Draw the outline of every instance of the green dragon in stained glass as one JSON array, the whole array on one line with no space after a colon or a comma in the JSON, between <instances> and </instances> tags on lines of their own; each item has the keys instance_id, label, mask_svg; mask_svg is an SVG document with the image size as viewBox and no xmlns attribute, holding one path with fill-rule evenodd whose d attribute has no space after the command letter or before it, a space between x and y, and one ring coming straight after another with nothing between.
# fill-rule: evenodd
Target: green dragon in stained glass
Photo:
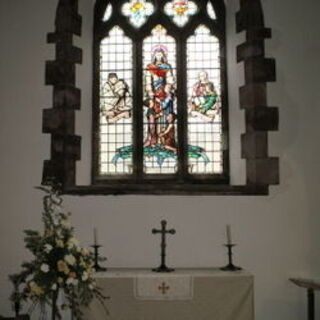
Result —
<instances>
[{"instance_id":1,"label":"green dragon in stained glass","mask_svg":"<svg viewBox=\"0 0 320 320\"><path fill-rule=\"evenodd\" d=\"M144 147L144 157L156 157L157 165L161 166L166 159L177 159L177 154L172 151L164 149L162 144L158 144L152 147ZM133 146L131 145L129 146L125 146L118 149L112 160L112 164L116 165L119 159L125 160L132 158L133 152ZM196 146L188 145L188 154L189 158L196 159L202 158L206 165L210 161L203 148Z\"/></svg>"}]
</instances>

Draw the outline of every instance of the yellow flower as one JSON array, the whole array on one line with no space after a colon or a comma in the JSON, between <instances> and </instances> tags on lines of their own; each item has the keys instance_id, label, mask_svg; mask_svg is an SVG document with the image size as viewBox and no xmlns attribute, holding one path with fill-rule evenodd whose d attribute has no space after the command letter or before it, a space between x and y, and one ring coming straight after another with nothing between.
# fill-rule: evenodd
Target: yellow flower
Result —
<instances>
[{"instance_id":1,"label":"yellow flower","mask_svg":"<svg viewBox=\"0 0 320 320\"><path fill-rule=\"evenodd\" d=\"M62 304L64 305L61 305L61 310L68 310L69 308L70 307L66 304Z\"/></svg>"},{"instance_id":2,"label":"yellow flower","mask_svg":"<svg viewBox=\"0 0 320 320\"><path fill-rule=\"evenodd\" d=\"M57 264L58 271L61 272L66 273L64 274L69 274L70 270L68 267L68 265L63 260L59 260Z\"/></svg>"},{"instance_id":3,"label":"yellow flower","mask_svg":"<svg viewBox=\"0 0 320 320\"><path fill-rule=\"evenodd\" d=\"M88 267L90 268L87 268L86 272L90 275L95 272L94 268Z\"/></svg>"},{"instance_id":4,"label":"yellow flower","mask_svg":"<svg viewBox=\"0 0 320 320\"><path fill-rule=\"evenodd\" d=\"M86 267L86 263L84 261L82 257L80 257L79 261L79 265L82 267Z\"/></svg>"},{"instance_id":5,"label":"yellow flower","mask_svg":"<svg viewBox=\"0 0 320 320\"><path fill-rule=\"evenodd\" d=\"M64 246L64 244L62 240L56 240L56 245L59 247L63 248Z\"/></svg>"},{"instance_id":6,"label":"yellow flower","mask_svg":"<svg viewBox=\"0 0 320 320\"><path fill-rule=\"evenodd\" d=\"M32 282L29 284L31 292L35 294L36 295L40 296L44 294L44 290L34 282Z\"/></svg>"}]
</instances>

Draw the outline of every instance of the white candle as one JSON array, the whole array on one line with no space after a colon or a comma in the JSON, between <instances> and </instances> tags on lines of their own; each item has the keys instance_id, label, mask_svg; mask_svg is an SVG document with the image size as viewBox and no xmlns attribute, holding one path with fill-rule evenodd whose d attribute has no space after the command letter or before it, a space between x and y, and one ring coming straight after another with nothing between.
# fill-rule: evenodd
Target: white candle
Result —
<instances>
[{"instance_id":1,"label":"white candle","mask_svg":"<svg viewBox=\"0 0 320 320\"><path fill-rule=\"evenodd\" d=\"M227 244L232 244L231 230L231 226L229 225L230 224L226 225L226 232L227 240Z\"/></svg>"},{"instance_id":2,"label":"white candle","mask_svg":"<svg viewBox=\"0 0 320 320\"><path fill-rule=\"evenodd\" d=\"M94 245L97 245L98 242L97 237L97 228L94 228Z\"/></svg>"}]
</instances>

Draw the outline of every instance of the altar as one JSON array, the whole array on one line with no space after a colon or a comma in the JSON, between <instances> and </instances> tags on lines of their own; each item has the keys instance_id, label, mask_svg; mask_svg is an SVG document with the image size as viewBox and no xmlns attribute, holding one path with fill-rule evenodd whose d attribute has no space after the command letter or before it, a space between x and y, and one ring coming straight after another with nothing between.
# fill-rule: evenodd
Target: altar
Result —
<instances>
[{"instance_id":1,"label":"altar","mask_svg":"<svg viewBox=\"0 0 320 320\"><path fill-rule=\"evenodd\" d=\"M199 269L178 269L172 273L155 273L148 269L108 269L108 271L95 275L98 286L103 289L103 293L111 298L105 302L110 314L108 319L113 320L237 320L254 320L253 291L253 277L248 271L224 272L214 268L208 269L201 268ZM84 310L84 320L99 320L106 319L104 310L98 302L94 301L88 310Z\"/></svg>"}]
</instances>

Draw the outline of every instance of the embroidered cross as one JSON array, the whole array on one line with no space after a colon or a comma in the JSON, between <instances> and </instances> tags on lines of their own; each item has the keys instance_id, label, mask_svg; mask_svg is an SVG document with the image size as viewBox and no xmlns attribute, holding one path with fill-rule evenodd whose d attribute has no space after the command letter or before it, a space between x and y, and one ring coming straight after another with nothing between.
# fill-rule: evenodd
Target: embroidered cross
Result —
<instances>
[{"instance_id":1,"label":"embroidered cross","mask_svg":"<svg viewBox=\"0 0 320 320\"><path fill-rule=\"evenodd\" d=\"M158 288L162 293L163 295L167 293L167 291L171 288L164 282L162 282L161 286L158 287Z\"/></svg>"}]
</instances>

